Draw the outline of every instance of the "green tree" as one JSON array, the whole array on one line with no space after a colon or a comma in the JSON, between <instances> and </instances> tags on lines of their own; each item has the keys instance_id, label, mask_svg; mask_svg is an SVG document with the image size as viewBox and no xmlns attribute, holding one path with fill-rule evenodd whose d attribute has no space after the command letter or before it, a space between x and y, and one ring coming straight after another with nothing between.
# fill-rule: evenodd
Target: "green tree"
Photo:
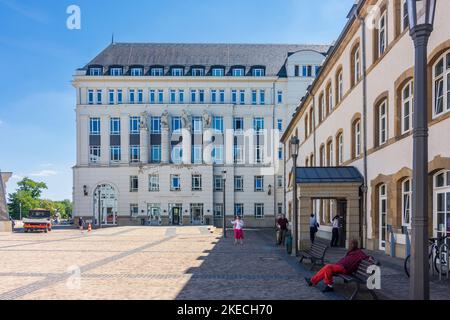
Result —
<instances>
[{"instance_id":1,"label":"green tree","mask_svg":"<svg viewBox=\"0 0 450 320\"><path fill-rule=\"evenodd\" d=\"M17 183L18 188L15 192L8 195L8 204L10 216L15 219L19 219L20 213L20 208L22 211L22 217L28 217L29 213L29 210L34 209L39 207L41 203L40 199L39 199L42 193L42 190L47 189L46 183L41 182L37 182L30 179L26 177L26 178Z\"/></svg>"}]
</instances>

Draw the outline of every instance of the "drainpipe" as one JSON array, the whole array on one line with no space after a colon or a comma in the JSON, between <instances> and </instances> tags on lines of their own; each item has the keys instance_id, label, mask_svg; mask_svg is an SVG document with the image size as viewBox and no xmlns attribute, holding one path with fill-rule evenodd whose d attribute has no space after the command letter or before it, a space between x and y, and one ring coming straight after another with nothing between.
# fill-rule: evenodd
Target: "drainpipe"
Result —
<instances>
[{"instance_id":1,"label":"drainpipe","mask_svg":"<svg viewBox=\"0 0 450 320\"><path fill-rule=\"evenodd\" d=\"M315 111L315 97L313 93L311 91L310 93L312 97L313 105L312 120L311 118L312 123L313 139L313 146L314 146L313 150L314 160L314 164L310 164L313 166L316 166L317 161L316 150L316 130Z\"/></svg>"},{"instance_id":2,"label":"drainpipe","mask_svg":"<svg viewBox=\"0 0 450 320\"><path fill-rule=\"evenodd\" d=\"M361 228L361 222L360 225L360 237L362 237L362 247L366 249L367 243L367 194L368 190L367 177L367 169L368 165L367 160L367 77L367 73L366 66L367 68L366 53L366 28L365 19L358 16L355 11L356 18L361 22L362 52L362 67L363 102L362 100L363 106L363 168L364 184L362 188L363 196L363 206L362 211L360 215L360 223L362 220L362 231Z\"/></svg>"},{"instance_id":3,"label":"drainpipe","mask_svg":"<svg viewBox=\"0 0 450 320\"><path fill-rule=\"evenodd\" d=\"M276 101L275 97L276 93L276 84L274 80L272 90L272 135L273 147L272 145L273 153L273 164L274 170L273 181L273 185L272 189L273 195L274 220L274 225L276 228L277 212L277 201L276 194L277 188L276 184L277 176L277 172L275 172L275 162L278 161L278 148L280 141L276 141L274 138L275 129L276 127L275 112Z\"/></svg>"}]
</instances>

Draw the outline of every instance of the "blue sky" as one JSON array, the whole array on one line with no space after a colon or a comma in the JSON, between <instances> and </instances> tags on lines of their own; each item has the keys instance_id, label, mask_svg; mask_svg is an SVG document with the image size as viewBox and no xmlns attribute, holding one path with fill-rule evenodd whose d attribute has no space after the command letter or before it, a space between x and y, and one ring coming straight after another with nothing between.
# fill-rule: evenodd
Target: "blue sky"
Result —
<instances>
[{"instance_id":1,"label":"blue sky","mask_svg":"<svg viewBox=\"0 0 450 320\"><path fill-rule=\"evenodd\" d=\"M117 42L142 42L285 43L306 43L329 44L337 38L346 21L346 16L355 0L127 0L70 0L0 0L0 56L2 76L0 80L0 170L15 172L7 187L9 193L15 190L17 180L25 176L47 183L49 188L43 196L53 200L72 199L72 167L75 163L75 94L70 82L75 69L84 65L110 43L113 31ZM81 30L70 30L66 29L67 7L74 4L81 8Z\"/></svg>"}]
</instances>

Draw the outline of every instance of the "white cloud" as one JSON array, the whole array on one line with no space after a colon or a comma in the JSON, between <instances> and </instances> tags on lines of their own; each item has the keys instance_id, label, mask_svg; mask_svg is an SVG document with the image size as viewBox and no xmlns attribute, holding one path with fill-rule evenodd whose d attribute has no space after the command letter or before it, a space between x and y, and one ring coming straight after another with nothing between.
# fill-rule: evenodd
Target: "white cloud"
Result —
<instances>
[{"instance_id":1,"label":"white cloud","mask_svg":"<svg viewBox=\"0 0 450 320\"><path fill-rule=\"evenodd\" d=\"M13 174L11 178L11 179L18 180L22 180L24 177L20 175L14 174Z\"/></svg>"},{"instance_id":2,"label":"white cloud","mask_svg":"<svg viewBox=\"0 0 450 320\"><path fill-rule=\"evenodd\" d=\"M47 177L54 176L58 175L58 172L53 170L42 170L40 171L35 173L31 173L30 176L35 177Z\"/></svg>"}]
</instances>

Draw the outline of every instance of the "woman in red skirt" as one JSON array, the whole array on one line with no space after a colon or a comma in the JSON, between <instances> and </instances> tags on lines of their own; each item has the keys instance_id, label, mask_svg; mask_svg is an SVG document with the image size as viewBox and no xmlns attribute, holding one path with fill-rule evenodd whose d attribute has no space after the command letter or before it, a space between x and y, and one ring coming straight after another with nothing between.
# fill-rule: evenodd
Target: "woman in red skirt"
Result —
<instances>
[{"instance_id":1,"label":"woman in red skirt","mask_svg":"<svg viewBox=\"0 0 450 320\"><path fill-rule=\"evenodd\" d=\"M230 221L232 222L234 231L235 245L237 245L239 241L241 245L243 245L244 233L243 231L244 223L241 219L240 216L237 216L234 221Z\"/></svg>"}]
</instances>

